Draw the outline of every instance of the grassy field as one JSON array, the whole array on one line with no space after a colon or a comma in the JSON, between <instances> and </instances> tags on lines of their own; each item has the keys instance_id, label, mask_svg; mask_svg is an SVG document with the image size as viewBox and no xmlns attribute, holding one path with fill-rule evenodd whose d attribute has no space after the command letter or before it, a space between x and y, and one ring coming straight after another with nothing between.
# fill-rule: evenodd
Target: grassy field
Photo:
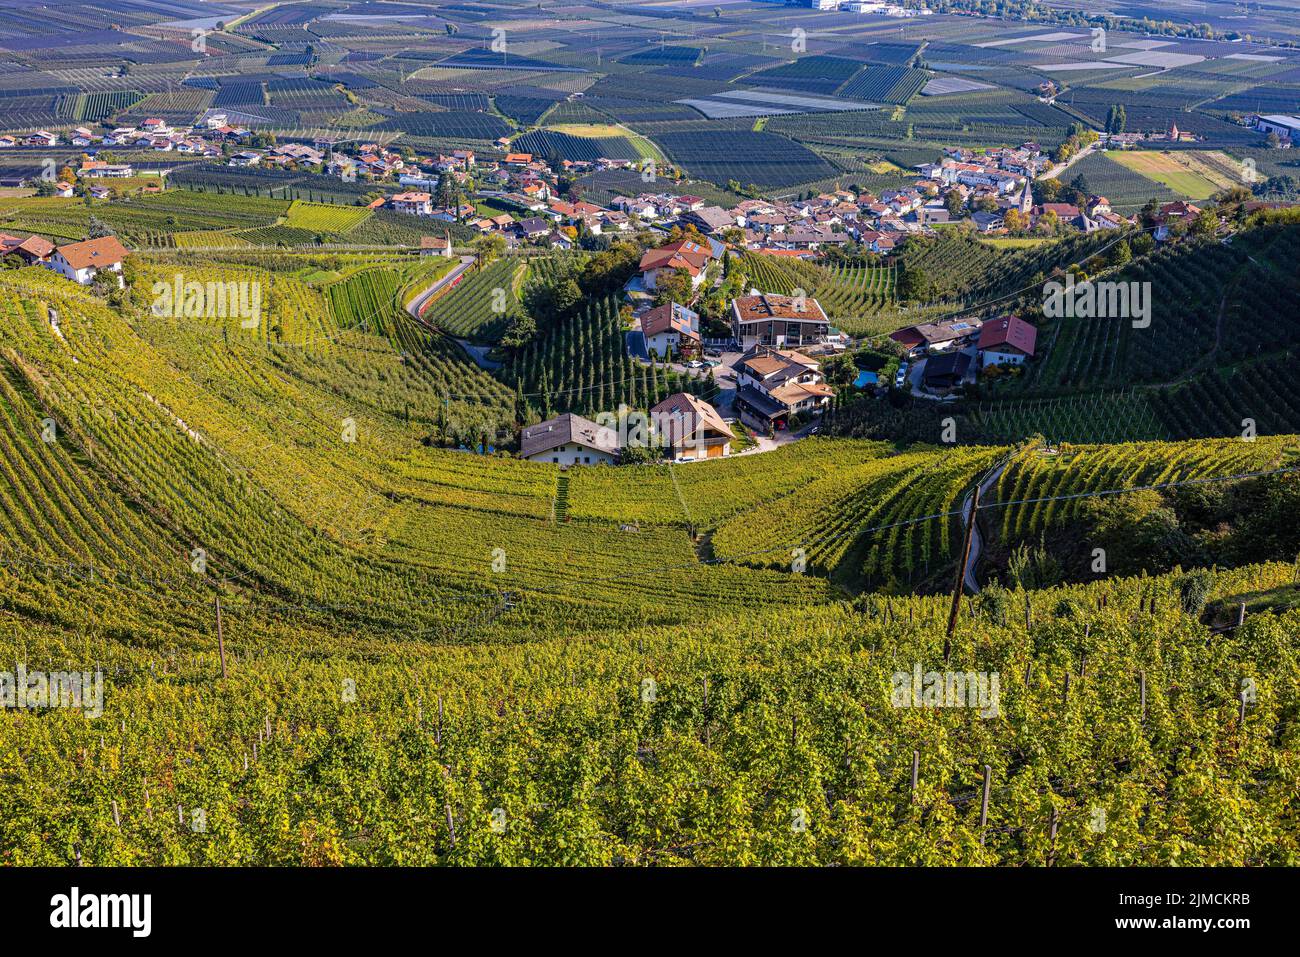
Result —
<instances>
[{"instance_id":1,"label":"grassy field","mask_svg":"<svg viewBox=\"0 0 1300 957\"><path fill-rule=\"evenodd\" d=\"M1133 151L1111 153L1111 158L1125 167L1167 187L1190 199L1206 199L1230 184L1221 171L1196 159L1194 153L1173 152Z\"/></svg>"}]
</instances>

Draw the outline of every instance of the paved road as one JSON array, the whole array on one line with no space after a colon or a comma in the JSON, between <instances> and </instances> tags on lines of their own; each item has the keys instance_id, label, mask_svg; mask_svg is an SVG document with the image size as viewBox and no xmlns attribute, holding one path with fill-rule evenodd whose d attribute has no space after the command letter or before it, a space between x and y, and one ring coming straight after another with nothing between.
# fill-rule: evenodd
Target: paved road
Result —
<instances>
[{"instance_id":1,"label":"paved road","mask_svg":"<svg viewBox=\"0 0 1300 957\"><path fill-rule=\"evenodd\" d=\"M1056 164L1036 178L1039 180L1058 178L1077 162L1093 152L1102 144L1099 139L1075 154L1066 162L1062 164Z\"/></svg>"},{"instance_id":2,"label":"paved road","mask_svg":"<svg viewBox=\"0 0 1300 957\"><path fill-rule=\"evenodd\" d=\"M473 360L477 365L486 370L491 371L501 368L503 363L487 358L492 347L484 345L476 345L465 339L456 338L455 340Z\"/></svg>"},{"instance_id":3,"label":"paved road","mask_svg":"<svg viewBox=\"0 0 1300 957\"><path fill-rule=\"evenodd\" d=\"M974 573L982 550L982 538L977 521L972 534L971 550L964 573L964 587L972 593L979 594L980 587ZM979 489L982 500L1004 471L1007 463L1002 461L981 483ZM967 522L973 521L976 517L971 514L971 495L968 494L963 502L962 510Z\"/></svg>"},{"instance_id":4,"label":"paved road","mask_svg":"<svg viewBox=\"0 0 1300 957\"><path fill-rule=\"evenodd\" d=\"M411 300L407 307L407 311L415 318L422 321L422 314L430 299L460 276L474 264L475 256L461 256L458 264Z\"/></svg>"}]
</instances>

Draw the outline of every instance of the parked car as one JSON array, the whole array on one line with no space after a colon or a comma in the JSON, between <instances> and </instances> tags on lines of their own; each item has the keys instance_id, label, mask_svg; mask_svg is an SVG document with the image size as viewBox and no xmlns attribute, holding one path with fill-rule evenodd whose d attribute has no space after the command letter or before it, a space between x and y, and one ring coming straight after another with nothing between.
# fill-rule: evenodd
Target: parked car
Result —
<instances>
[{"instance_id":1,"label":"parked car","mask_svg":"<svg viewBox=\"0 0 1300 957\"><path fill-rule=\"evenodd\" d=\"M722 364L722 360L715 358L706 358L704 361L704 365L713 368L720 367Z\"/></svg>"},{"instance_id":2,"label":"parked car","mask_svg":"<svg viewBox=\"0 0 1300 957\"><path fill-rule=\"evenodd\" d=\"M909 365L907 362L901 362L895 377L894 388L902 389L907 380L907 376Z\"/></svg>"},{"instance_id":3,"label":"parked car","mask_svg":"<svg viewBox=\"0 0 1300 957\"><path fill-rule=\"evenodd\" d=\"M695 369L704 368L704 363L697 359L693 359L684 364L688 368Z\"/></svg>"}]
</instances>

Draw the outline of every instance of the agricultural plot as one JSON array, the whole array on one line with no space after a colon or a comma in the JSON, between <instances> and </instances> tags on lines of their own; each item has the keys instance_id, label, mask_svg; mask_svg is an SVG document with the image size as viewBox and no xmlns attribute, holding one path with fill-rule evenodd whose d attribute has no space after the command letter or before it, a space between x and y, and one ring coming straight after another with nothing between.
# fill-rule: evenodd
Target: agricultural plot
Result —
<instances>
[{"instance_id":1,"label":"agricultural plot","mask_svg":"<svg viewBox=\"0 0 1300 957\"><path fill-rule=\"evenodd\" d=\"M527 265L516 258L510 257L494 262L485 269L472 272L452 290L437 299L426 308L423 318L451 336L492 344L499 340L511 320L521 313L519 293L527 272Z\"/></svg>"},{"instance_id":2,"label":"agricultural plot","mask_svg":"<svg viewBox=\"0 0 1300 957\"><path fill-rule=\"evenodd\" d=\"M961 77L946 76L933 78L921 90L922 96L941 96L992 89L992 85Z\"/></svg>"},{"instance_id":3,"label":"agricultural plot","mask_svg":"<svg viewBox=\"0 0 1300 957\"><path fill-rule=\"evenodd\" d=\"M658 146L675 162L680 164L692 174L715 183L724 184L731 180L746 184L752 183L768 187L785 187L833 176L835 169L815 153L798 143L770 133L727 131L728 132L674 133L660 135L656 140Z\"/></svg>"},{"instance_id":4,"label":"agricultural plot","mask_svg":"<svg viewBox=\"0 0 1300 957\"><path fill-rule=\"evenodd\" d=\"M797 94L748 90L726 90L707 98L688 98L676 102L693 107L711 118L776 115L801 112L836 112L875 109L876 104L846 99Z\"/></svg>"},{"instance_id":5,"label":"agricultural plot","mask_svg":"<svg viewBox=\"0 0 1300 957\"><path fill-rule=\"evenodd\" d=\"M576 136L552 130L538 130L524 135L514 140L512 145L514 149L539 156L563 160L592 162L600 158L635 160L641 159L641 152L627 136L593 138Z\"/></svg>"},{"instance_id":6,"label":"agricultural plot","mask_svg":"<svg viewBox=\"0 0 1300 957\"><path fill-rule=\"evenodd\" d=\"M1278 225L1259 227L1237 235L1230 247L1209 241L1162 249L1122 270L1116 280L1150 284L1150 324L1136 329L1129 320L1117 318L1064 318L1034 385L1127 388L1136 383L1175 383L1209 362L1219 365L1295 346L1300 340L1300 331L1288 318L1293 303L1300 302L1300 281L1293 266L1300 247L1300 227Z\"/></svg>"},{"instance_id":7,"label":"agricultural plot","mask_svg":"<svg viewBox=\"0 0 1300 957\"><path fill-rule=\"evenodd\" d=\"M1114 209L1124 214L1132 214L1152 199L1162 202L1179 198L1177 194L1167 186L1138 172L1118 160L1118 154L1094 152L1076 163L1069 169L1069 179L1083 176L1093 194L1106 196Z\"/></svg>"},{"instance_id":8,"label":"agricultural plot","mask_svg":"<svg viewBox=\"0 0 1300 957\"><path fill-rule=\"evenodd\" d=\"M1131 391L1047 399L982 403L971 413L972 426L983 436L993 441L1018 442L1033 436L1042 436L1049 444L1070 443L1113 443L1167 439L1172 437L1157 413L1148 393Z\"/></svg>"},{"instance_id":9,"label":"agricultural plot","mask_svg":"<svg viewBox=\"0 0 1300 957\"><path fill-rule=\"evenodd\" d=\"M1300 434L1300 403L1295 392L1293 372L1296 359L1294 353L1288 352L1276 357L1242 363L1228 368L1211 370L1181 385L1153 393L1151 403L1169 437L1181 439L1208 437L1240 438L1246 421L1252 422L1258 435Z\"/></svg>"},{"instance_id":10,"label":"agricultural plot","mask_svg":"<svg viewBox=\"0 0 1300 957\"><path fill-rule=\"evenodd\" d=\"M511 128L501 118L488 113L476 112L447 111L404 114L393 118L380 125L381 129L422 137L462 139L494 140L512 133Z\"/></svg>"},{"instance_id":11,"label":"agricultural plot","mask_svg":"<svg viewBox=\"0 0 1300 957\"><path fill-rule=\"evenodd\" d=\"M1243 442L1238 439L1205 440L1179 443L1154 442L1079 446L1061 450L1057 455L1021 454L1011 461L998 480L989 501L1024 504L1002 506L989 512L1003 542L1016 542L1039 535L1044 530L1074 519L1085 506L1086 499L1065 497L1090 489L1123 488L1166 482L1185 481L1274 467L1289 440L1262 438L1255 442Z\"/></svg>"},{"instance_id":12,"label":"agricultural plot","mask_svg":"<svg viewBox=\"0 0 1300 957\"><path fill-rule=\"evenodd\" d=\"M543 115L555 105L556 100L506 94L498 94L493 97L493 102L497 111L515 120L524 127L536 124Z\"/></svg>"},{"instance_id":13,"label":"agricultural plot","mask_svg":"<svg viewBox=\"0 0 1300 957\"><path fill-rule=\"evenodd\" d=\"M372 211L364 207L354 207L305 202L296 199L290 206L286 214L284 225L292 228L332 234L347 233L369 217Z\"/></svg>"},{"instance_id":14,"label":"agricultural plot","mask_svg":"<svg viewBox=\"0 0 1300 957\"><path fill-rule=\"evenodd\" d=\"M1108 158L1122 166L1167 187L1177 195L1191 199L1205 199L1224 189L1236 184L1213 168L1197 161L1198 154L1191 151L1161 152L1146 150L1127 150L1110 153Z\"/></svg>"},{"instance_id":15,"label":"agricultural plot","mask_svg":"<svg viewBox=\"0 0 1300 957\"><path fill-rule=\"evenodd\" d=\"M790 63L766 69L748 75L744 81L749 85L771 87L798 92L829 95L834 93L860 69L860 62L839 57L819 55L805 55Z\"/></svg>"},{"instance_id":16,"label":"agricultural plot","mask_svg":"<svg viewBox=\"0 0 1300 957\"><path fill-rule=\"evenodd\" d=\"M875 333L895 329L898 319L893 307L897 272L893 265L842 264L824 267L794 259L764 255L760 253L744 253L739 264L747 279L747 285L765 292L791 295L798 288L817 301L837 328L854 335Z\"/></svg>"},{"instance_id":17,"label":"agricultural plot","mask_svg":"<svg viewBox=\"0 0 1300 957\"><path fill-rule=\"evenodd\" d=\"M898 66L885 66L869 65L855 75L837 90L838 95L846 97L857 97L869 100L894 104L905 104L922 89L925 84L931 80L928 71Z\"/></svg>"},{"instance_id":18,"label":"agricultural plot","mask_svg":"<svg viewBox=\"0 0 1300 957\"><path fill-rule=\"evenodd\" d=\"M630 65L647 65L680 67L684 68L693 67L699 61L702 52L700 48L694 47L661 45L642 50L620 57L619 62Z\"/></svg>"}]
</instances>

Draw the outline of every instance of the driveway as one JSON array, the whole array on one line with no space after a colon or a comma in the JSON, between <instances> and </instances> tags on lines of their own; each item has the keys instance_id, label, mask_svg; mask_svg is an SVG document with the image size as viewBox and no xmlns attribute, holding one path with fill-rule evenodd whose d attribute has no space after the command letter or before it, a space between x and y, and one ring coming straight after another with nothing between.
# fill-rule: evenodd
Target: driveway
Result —
<instances>
[{"instance_id":1,"label":"driveway","mask_svg":"<svg viewBox=\"0 0 1300 957\"><path fill-rule=\"evenodd\" d=\"M501 368L503 363L486 358L493 347L482 345L476 345L465 339L458 338L454 339L465 351L478 366L486 370L491 371Z\"/></svg>"},{"instance_id":2,"label":"driveway","mask_svg":"<svg viewBox=\"0 0 1300 957\"><path fill-rule=\"evenodd\" d=\"M644 334L638 327L625 333L626 348L629 355L644 362L649 363L649 355Z\"/></svg>"}]
</instances>

